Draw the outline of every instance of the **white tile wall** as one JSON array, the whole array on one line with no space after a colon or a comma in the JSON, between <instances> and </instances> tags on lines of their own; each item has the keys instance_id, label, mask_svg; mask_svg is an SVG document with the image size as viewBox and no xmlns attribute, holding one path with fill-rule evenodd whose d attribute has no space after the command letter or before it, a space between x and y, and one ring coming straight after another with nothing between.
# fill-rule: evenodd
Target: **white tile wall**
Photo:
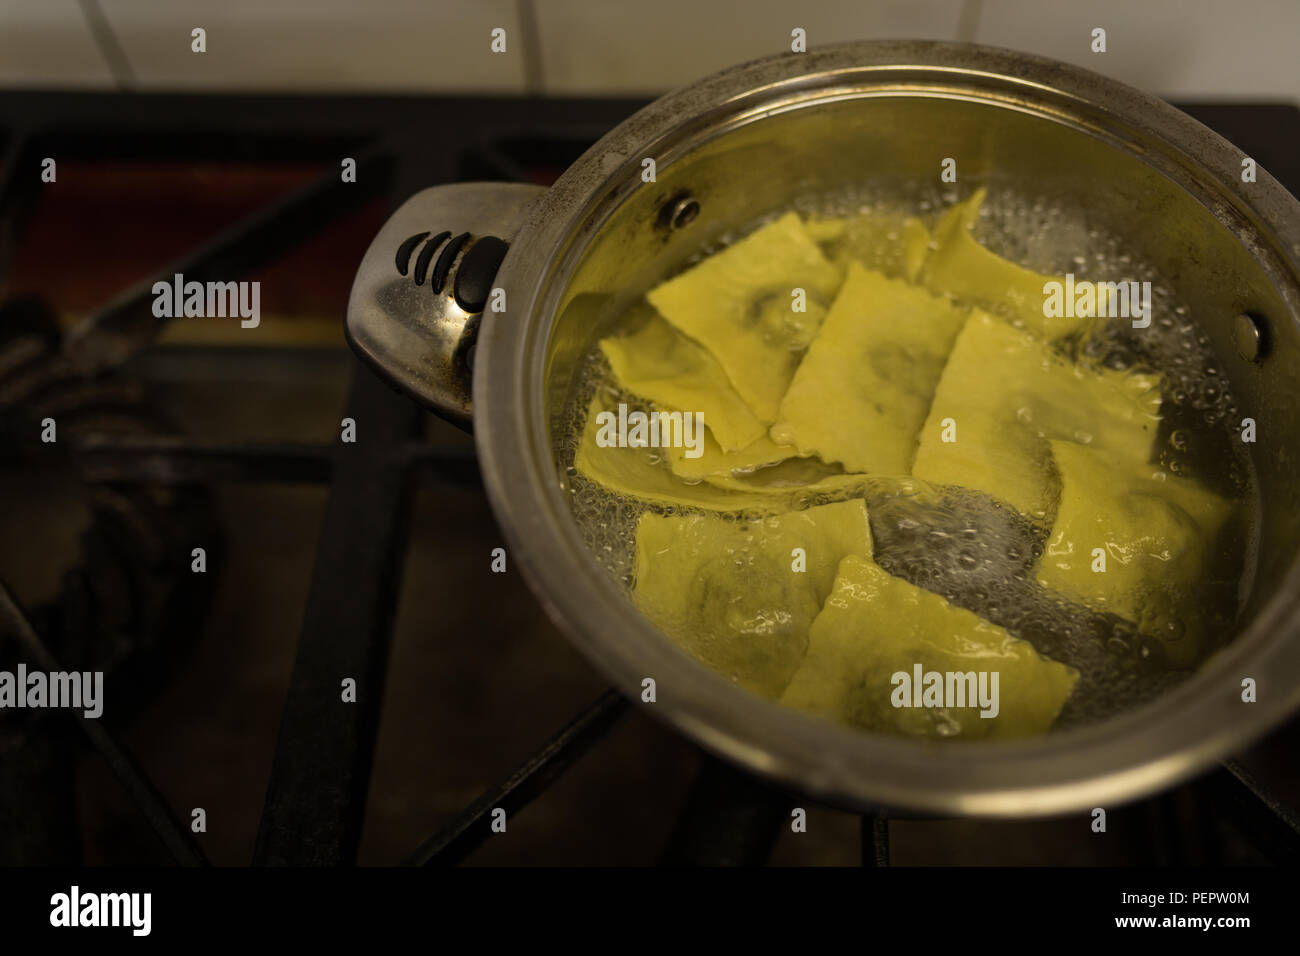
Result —
<instances>
[{"instance_id":1,"label":"white tile wall","mask_svg":"<svg viewBox=\"0 0 1300 956\"><path fill-rule=\"evenodd\" d=\"M791 28L803 26L812 44L873 37L967 38L1073 62L1169 97L1273 97L1300 101L1300 0L781 0L98 0L143 88L265 90L519 92L525 88L526 56L532 41L543 91L555 94L654 94L728 65L788 49ZM76 0L0 0L0 87L48 86L102 87L114 82ZM208 53L190 53L188 32L196 25L208 29ZM1097 25L1108 29L1108 52L1090 53L1090 30ZM506 28L508 53L490 53L490 29ZM520 5L535 16L520 19ZM523 35L535 21L536 35Z\"/></svg>"},{"instance_id":2,"label":"white tile wall","mask_svg":"<svg viewBox=\"0 0 1300 956\"><path fill-rule=\"evenodd\" d=\"M95 45L76 0L0 0L0 87L104 87L112 85L113 79L108 66Z\"/></svg>"},{"instance_id":3,"label":"white tile wall","mask_svg":"<svg viewBox=\"0 0 1300 956\"><path fill-rule=\"evenodd\" d=\"M1040 0L984 0L974 37L976 42L1022 50L1081 65L1156 94L1172 98L1220 98L1275 97L1300 102L1300 0L1095 0L1047 5ZM1090 53L1091 29L1100 26L1107 30L1107 53Z\"/></svg>"},{"instance_id":4,"label":"white tile wall","mask_svg":"<svg viewBox=\"0 0 1300 956\"><path fill-rule=\"evenodd\" d=\"M732 64L790 50L791 32L796 26L805 29L808 46L869 38L902 38L954 39L957 29L962 0L821 0L817 3L774 0L715 2L708 0L653 0L649 2L593 2L589 0L538 0L542 71L547 92L562 94L616 93L621 94L656 93L682 85Z\"/></svg>"},{"instance_id":5,"label":"white tile wall","mask_svg":"<svg viewBox=\"0 0 1300 956\"><path fill-rule=\"evenodd\" d=\"M523 89L525 38L520 33L515 0L245 0L101 0L142 88L194 89L377 91L442 90L464 92L519 92ZM192 53L190 31L199 26L207 31L207 53ZM506 29L506 53L491 52L491 29Z\"/></svg>"}]
</instances>

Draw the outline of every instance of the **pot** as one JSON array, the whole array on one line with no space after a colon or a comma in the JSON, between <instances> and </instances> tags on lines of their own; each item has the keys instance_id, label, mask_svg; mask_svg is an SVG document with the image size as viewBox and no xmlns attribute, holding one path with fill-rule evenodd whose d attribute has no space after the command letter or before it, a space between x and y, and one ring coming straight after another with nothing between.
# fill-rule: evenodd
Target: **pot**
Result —
<instances>
[{"instance_id":1,"label":"pot","mask_svg":"<svg viewBox=\"0 0 1300 956\"><path fill-rule=\"evenodd\" d=\"M351 297L346 328L354 348L395 385L449 420L473 427L484 481L512 559L556 623L625 694L714 753L827 802L860 809L885 807L952 815L1020 816L1111 806L1166 787L1245 747L1300 705L1300 502L1294 477L1300 445L1300 204L1263 170L1244 183L1242 152L1164 102L1092 73L1036 57L971 45L909 41L853 43L739 65L664 96L604 136L549 189L517 184L459 184L429 188L408 200L379 232L360 267ZM1087 206L1160 270L1190 303L1231 381L1240 412L1256 421L1258 442L1250 447L1260 505L1236 638L1173 691L1098 724L1016 742L945 745L874 735L817 720L751 695L696 663L636 611L625 592L588 554L566 500L566 473L553 451L576 365L626 302L728 231L811 195L863 180L906 183L937 175L944 157L957 157L962 184L1012 185ZM1243 701L1243 680L1258 687L1254 702Z\"/></svg>"}]
</instances>

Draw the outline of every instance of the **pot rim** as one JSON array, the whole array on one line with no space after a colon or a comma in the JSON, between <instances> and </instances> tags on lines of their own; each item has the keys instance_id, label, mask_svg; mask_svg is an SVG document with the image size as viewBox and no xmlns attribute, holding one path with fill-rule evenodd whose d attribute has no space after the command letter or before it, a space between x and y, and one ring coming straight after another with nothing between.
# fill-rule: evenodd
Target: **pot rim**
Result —
<instances>
[{"instance_id":1,"label":"pot rim","mask_svg":"<svg viewBox=\"0 0 1300 956\"><path fill-rule=\"evenodd\" d=\"M876 735L822 721L745 692L687 656L642 616L586 549L565 499L548 437L544 380L546 341L564 290L557 266L574 262L585 246L577 237L594 232L639 175L639 157L672 155L657 147L703 116L727 117L752 104L794 94L809 97L850 84L864 95L940 95L950 85L979 100L998 92L1048 119L1078 124L1105 138L1115 128L1144 132L1147 162L1172 178L1171 170L1200 175L1198 185L1221 193L1209 211L1240 235L1241 215L1271 242L1249 247L1285 300L1291 322L1300 316L1300 204L1262 168L1246 196L1233 186L1244 153L1165 102L1095 73L1027 54L968 44L927 41L866 41L774 56L730 68L657 99L600 139L532 207L499 272L498 283L507 290L510 312L484 324L478 340L473 387L476 437L484 483L512 555L552 620L627 696L640 701L643 677L655 678L657 701L641 705L720 756L823 800L853 807L894 806L942 814L1005 816L1051 814L1124 802L1169 786L1248 744L1300 705L1300 561L1293 560L1275 594L1247 629L1183 683L1152 701L1096 724L1020 741L942 744ZM1258 703L1240 702L1242 676L1256 678Z\"/></svg>"}]
</instances>

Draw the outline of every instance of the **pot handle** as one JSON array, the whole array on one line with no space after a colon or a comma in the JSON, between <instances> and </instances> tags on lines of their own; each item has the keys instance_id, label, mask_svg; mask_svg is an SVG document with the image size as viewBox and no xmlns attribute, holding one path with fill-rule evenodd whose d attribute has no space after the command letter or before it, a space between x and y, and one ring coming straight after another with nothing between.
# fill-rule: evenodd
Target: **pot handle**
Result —
<instances>
[{"instance_id":1,"label":"pot handle","mask_svg":"<svg viewBox=\"0 0 1300 956\"><path fill-rule=\"evenodd\" d=\"M359 266L350 294L345 329L350 346L386 380L453 424L470 430L472 351L484 307L490 299L497 270L532 204L547 191L543 186L515 183L459 183L428 188L412 196L393 213L372 242Z\"/></svg>"}]
</instances>

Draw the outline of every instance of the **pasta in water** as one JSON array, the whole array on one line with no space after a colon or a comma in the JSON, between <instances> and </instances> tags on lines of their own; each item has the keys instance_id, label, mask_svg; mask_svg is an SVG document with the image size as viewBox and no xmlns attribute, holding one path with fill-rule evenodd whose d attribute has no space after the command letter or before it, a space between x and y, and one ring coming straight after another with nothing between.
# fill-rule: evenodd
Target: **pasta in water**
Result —
<instances>
[{"instance_id":1,"label":"pasta in water","mask_svg":"<svg viewBox=\"0 0 1300 956\"><path fill-rule=\"evenodd\" d=\"M807 647L809 626L830 593L839 561L844 555L870 553L870 536L864 502L852 500L745 522L700 515L676 516L643 515L637 527L635 604L668 635L703 663L754 692L773 699L780 694L799 665ZM793 568L796 547L806 555L806 570L797 573Z\"/></svg>"},{"instance_id":2,"label":"pasta in water","mask_svg":"<svg viewBox=\"0 0 1300 956\"><path fill-rule=\"evenodd\" d=\"M715 443L727 452L738 451L765 437L766 429L733 387L722 367L708 351L679 332L647 305L641 304L632 321L645 323L633 334L606 338L599 345L609 363L615 378L625 390L667 408L701 412Z\"/></svg>"},{"instance_id":3,"label":"pasta in water","mask_svg":"<svg viewBox=\"0 0 1300 956\"><path fill-rule=\"evenodd\" d=\"M1060 439L1111 450L1119 459L1141 464L1149 459L1157 430L1161 400L1158 376L1076 366L1053 352L1041 340L976 310L958 337L942 375L919 444L912 474L933 483L957 485L985 492L1030 517L1045 522L1055 498L1049 442Z\"/></svg>"},{"instance_id":4,"label":"pasta in water","mask_svg":"<svg viewBox=\"0 0 1300 956\"><path fill-rule=\"evenodd\" d=\"M1063 279L1034 272L998 256L977 242L971 233L986 195L986 190L981 188L968 199L947 211L936 226L934 234L935 250L924 262L923 281L935 294L945 294L985 307L1002 314L1018 325L1042 337L1054 338L1069 334L1089 321L1086 316L1046 317L1044 313L1044 284Z\"/></svg>"},{"instance_id":5,"label":"pasta in water","mask_svg":"<svg viewBox=\"0 0 1300 956\"><path fill-rule=\"evenodd\" d=\"M1071 442L1053 442L1051 448L1063 485L1055 522L1036 573L1042 585L1131 621L1141 633L1159 639L1173 664L1190 667L1202 656L1205 619L1205 583L1215 554L1214 543L1232 513L1232 504L1188 480L1166 475L1158 478L1155 466L1119 460Z\"/></svg>"},{"instance_id":6,"label":"pasta in water","mask_svg":"<svg viewBox=\"0 0 1300 956\"><path fill-rule=\"evenodd\" d=\"M667 450L672 471L687 481L710 480L748 474L781 463L795 456L795 449L775 443L765 435L750 445L738 451L729 453L722 450L707 432L703 452L699 457L693 459L687 456L684 448L671 448Z\"/></svg>"},{"instance_id":7,"label":"pasta in water","mask_svg":"<svg viewBox=\"0 0 1300 956\"><path fill-rule=\"evenodd\" d=\"M931 236L924 224L917 217L873 212L848 217L812 220L806 224L806 231L823 249L830 261L845 275L851 265L861 266L894 278L916 282L925 260Z\"/></svg>"},{"instance_id":8,"label":"pasta in water","mask_svg":"<svg viewBox=\"0 0 1300 956\"><path fill-rule=\"evenodd\" d=\"M759 491L731 490L707 483L687 483L673 474L661 452L649 448L604 446L598 443L597 415L610 409L607 402L597 395L590 403L575 457L575 469L582 476L615 494L669 507L690 507L718 511L778 507L771 496Z\"/></svg>"},{"instance_id":9,"label":"pasta in water","mask_svg":"<svg viewBox=\"0 0 1300 956\"><path fill-rule=\"evenodd\" d=\"M1079 678L1076 670L1041 657L1029 643L930 592L888 574L862 556L847 556L840 564L831 595L812 624L805 656L780 700L800 710L873 730L892 730L908 735L977 738L1008 738L1042 733L1051 726ZM944 674L943 694L935 706L914 706L925 687L912 687L913 674ZM997 673L996 700L982 707L979 698L981 672L986 693L992 689L992 675ZM903 686L898 674L908 675L907 695L897 693Z\"/></svg>"},{"instance_id":10,"label":"pasta in water","mask_svg":"<svg viewBox=\"0 0 1300 956\"><path fill-rule=\"evenodd\" d=\"M811 341L839 285L840 275L806 233L797 214L789 213L648 292L648 301L674 326L712 352L737 391L759 419L769 424L775 419L782 398L799 361L799 353ZM807 297L805 312L791 309L794 289L802 289Z\"/></svg>"},{"instance_id":11,"label":"pasta in water","mask_svg":"<svg viewBox=\"0 0 1300 956\"><path fill-rule=\"evenodd\" d=\"M777 423L770 429L773 439L854 471L892 474L910 471L916 442L952 344L968 313L914 286L853 264L817 336L797 371L781 405ZM840 410L837 416L827 416L829 406ZM854 423L852 428L842 427L845 420Z\"/></svg>"},{"instance_id":12,"label":"pasta in water","mask_svg":"<svg viewBox=\"0 0 1300 956\"><path fill-rule=\"evenodd\" d=\"M574 495L606 494L584 516L622 515L618 572L638 609L690 655L740 687L807 713L876 732L945 739L1006 739L1044 733L1071 711L1073 698L1129 665L1097 660L1138 632L1164 648L1144 664L1172 671L1196 666L1211 650L1209 631L1230 602L1211 587L1234 577L1222 542L1236 507L1195 482L1153 466L1166 386L1163 376L1130 359L1121 370L1072 358L1089 317L1045 318L1046 276L1003 259L976 241L971 230L986 195L981 189L928 224L913 216L879 212L809 220L789 212L650 290L594 354L606 360L583 399L573 439ZM701 416L697 443L612 442L596 419L620 402L656 413ZM1106 652L1080 644L1085 619L1113 628ZM1032 614L998 606L1020 592ZM588 539L613 540L587 516ZM1033 617L1048 606L1058 618Z\"/></svg>"}]
</instances>

